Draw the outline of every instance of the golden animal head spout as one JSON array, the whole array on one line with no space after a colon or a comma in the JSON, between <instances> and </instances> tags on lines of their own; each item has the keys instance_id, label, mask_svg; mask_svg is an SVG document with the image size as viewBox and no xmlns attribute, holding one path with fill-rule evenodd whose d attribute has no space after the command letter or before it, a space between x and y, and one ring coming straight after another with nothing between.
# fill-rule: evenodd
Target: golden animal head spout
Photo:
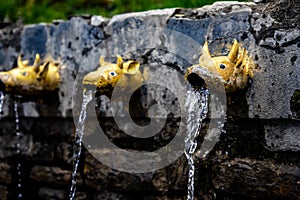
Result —
<instances>
[{"instance_id":1,"label":"golden animal head spout","mask_svg":"<svg viewBox=\"0 0 300 200\"><path fill-rule=\"evenodd\" d=\"M140 63L136 61L130 60L124 63L122 57L118 55L117 58L117 62L115 63L106 62L102 55L99 60L100 67L95 71L88 73L83 79L83 85L87 86L90 85L96 86L97 94L100 95L106 95L109 97L111 97L113 91L117 84L123 90L127 92L133 92L135 86L143 82L143 77L140 71Z\"/></svg>"},{"instance_id":2,"label":"golden animal head spout","mask_svg":"<svg viewBox=\"0 0 300 200\"><path fill-rule=\"evenodd\" d=\"M29 60L23 60L21 55L18 56L18 67L5 72L0 72L0 81L3 86L4 92L19 94L23 95L27 95L39 93L43 93L47 91L53 91L58 89L60 81L59 69L60 67L58 63L51 61L46 61L41 63L39 54L36 54L35 60L33 65L29 66Z\"/></svg>"},{"instance_id":3,"label":"golden animal head spout","mask_svg":"<svg viewBox=\"0 0 300 200\"><path fill-rule=\"evenodd\" d=\"M204 68L209 73L215 74L221 77L227 92L234 92L238 90L243 89L247 87L249 78L253 78L253 70L255 65L252 60L245 48L241 48L236 39L234 42L227 56L218 56L212 57L209 50L207 41L203 46L202 50L202 54L199 60L199 64L191 66L187 71L185 76L188 80L190 75L195 76L193 72L197 68ZM189 79L195 80L198 79L194 77ZM198 72L198 75L201 76L201 72Z\"/></svg>"}]
</instances>

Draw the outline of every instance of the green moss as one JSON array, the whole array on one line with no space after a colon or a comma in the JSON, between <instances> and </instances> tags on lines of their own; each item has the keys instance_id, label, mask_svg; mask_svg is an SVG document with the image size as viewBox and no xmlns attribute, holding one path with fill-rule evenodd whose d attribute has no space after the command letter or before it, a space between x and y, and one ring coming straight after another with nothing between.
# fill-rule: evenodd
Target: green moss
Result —
<instances>
[{"instance_id":1,"label":"green moss","mask_svg":"<svg viewBox=\"0 0 300 200\"><path fill-rule=\"evenodd\" d=\"M111 17L116 14L130 12L143 11L152 9L156 9L174 7L193 8L211 4L217 0L166 0L162 1L158 0L64 0L15 0L4 0L0 2L0 19L2 22L5 18L9 18L11 21L15 21L19 18L23 19L24 23L29 23L50 22L55 19L66 19L68 16L73 15L87 14L100 15L107 17ZM244 2L248 0L240 0Z\"/></svg>"}]
</instances>

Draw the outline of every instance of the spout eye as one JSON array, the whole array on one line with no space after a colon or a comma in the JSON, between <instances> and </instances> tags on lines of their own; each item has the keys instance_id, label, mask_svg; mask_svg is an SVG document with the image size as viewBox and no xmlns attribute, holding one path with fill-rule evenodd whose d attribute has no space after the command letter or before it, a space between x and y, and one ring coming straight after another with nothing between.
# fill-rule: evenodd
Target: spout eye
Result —
<instances>
[{"instance_id":1,"label":"spout eye","mask_svg":"<svg viewBox=\"0 0 300 200\"><path fill-rule=\"evenodd\" d=\"M23 75L21 76L27 76L27 72L25 71L20 73Z\"/></svg>"},{"instance_id":2,"label":"spout eye","mask_svg":"<svg viewBox=\"0 0 300 200\"><path fill-rule=\"evenodd\" d=\"M9 75L7 74L3 74L3 76L1 76L5 79L8 79L9 77Z\"/></svg>"},{"instance_id":3,"label":"spout eye","mask_svg":"<svg viewBox=\"0 0 300 200\"><path fill-rule=\"evenodd\" d=\"M109 75L113 76L117 76L117 73L115 71L111 71L110 70Z\"/></svg>"},{"instance_id":4,"label":"spout eye","mask_svg":"<svg viewBox=\"0 0 300 200\"><path fill-rule=\"evenodd\" d=\"M222 64L219 65L221 69L225 69L226 67L226 65Z\"/></svg>"}]
</instances>

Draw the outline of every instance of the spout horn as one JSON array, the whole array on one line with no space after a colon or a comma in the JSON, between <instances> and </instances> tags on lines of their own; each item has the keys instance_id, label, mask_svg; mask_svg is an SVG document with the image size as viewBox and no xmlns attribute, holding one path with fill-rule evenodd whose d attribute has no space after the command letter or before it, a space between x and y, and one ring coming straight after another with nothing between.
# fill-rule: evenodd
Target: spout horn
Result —
<instances>
[{"instance_id":1,"label":"spout horn","mask_svg":"<svg viewBox=\"0 0 300 200\"><path fill-rule=\"evenodd\" d=\"M100 67L105 65L105 61L104 56L100 56L99 61Z\"/></svg>"},{"instance_id":2,"label":"spout horn","mask_svg":"<svg viewBox=\"0 0 300 200\"><path fill-rule=\"evenodd\" d=\"M117 67L118 65L121 69L123 62L123 60L121 56L119 55L117 55Z\"/></svg>"},{"instance_id":3,"label":"spout horn","mask_svg":"<svg viewBox=\"0 0 300 200\"><path fill-rule=\"evenodd\" d=\"M207 63L211 67L215 65L211 62L208 61L211 60L211 56L208 46L208 42L206 41L202 48L202 54L199 59L199 64L202 65L203 63Z\"/></svg>"},{"instance_id":4,"label":"spout horn","mask_svg":"<svg viewBox=\"0 0 300 200\"><path fill-rule=\"evenodd\" d=\"M25 67L23 62L22 59L23 55L21 53L18 57L17 61L18 67L19 68L24 68Z\"/></svg>"},{"instance_id":5,"label":"spout horn","mask_svg":"<svg viewBox=\"0 0 300 200\"><path fill-rule=\"evenodd\" d=\"M211 56L208 46L208 42L206 41L202 48L202 51L206 53L207 55Z\"/></svg>"},{"instance_id":6,"label":"spout horn","mask_svg":"<svg viewBox=\"0 0 300 200\"><path fill-rule=\"evenodd\" d=\"M235 39L230 51L228 55L228 58L233 62L237 59L239 47L239 45L236 39Z\"/></svg>"},{"instance_id":7,"label":"spout horn","mask_svg":"<svg viewBox=\"0 0 300 200\"><path fill-rule=\"evenodd\" d=\"M35 59L33 66L38 66L40 62L40 55L38 54L36 54Z\"/></svg>"},{"instance_id":8,"label":"spout horn","mask_svg":"<svg viewBox=\"0 0 300 200\"><path fill-rule=\"evenodd\" d=\"M43 71L40 71L37 75L37 80L40 81L46 77L49 69L49 66L50 62L47 62L44 66L42 70Z\"/></svg>"}]
</instances>

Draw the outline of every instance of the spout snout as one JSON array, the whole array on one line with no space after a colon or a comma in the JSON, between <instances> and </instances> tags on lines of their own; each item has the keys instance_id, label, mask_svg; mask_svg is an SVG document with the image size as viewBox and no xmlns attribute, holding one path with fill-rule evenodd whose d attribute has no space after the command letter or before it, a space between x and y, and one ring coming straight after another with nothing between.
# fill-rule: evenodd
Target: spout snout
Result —
<instances>
[{"instance_id":1,"label":"spout snout","mask_svg":"<svg viewBox=\"0 0 300 200\"><path fill-rule=\"evenodd\" d=\"M10 78L8 74L5 72L0 72L0 91L4 91L6 90L6 86L8 83Z\"/></svg>"},{"instance_id":2,"label":"spout snout","mask_svg":"<svg viewBox=\"0 0 300 200\"><path fill-rule=\"evenodd\" d=\"M193 72L192 72L188 74L187 74L186 78L189 83L190 83L192 87L196 89L197 88L201 88L206 87L206 85L205 81L202 77L197 74Z\"/></svg>"},{"instance_id":3,"label":"spout snout","mask_svg":"<svg viewBox=\"0 0 300 200\"><path fill-rule=\"evenodd\" d=\"M98 82L102 77L99 73L95 72L91 72L86 75L84 77L82 82L84 86L92 85L97 86Z\"/></svg>"},{"instance_id":4,"label":"spout snout","mask_svg":"<svg viewBox=\"0 0 300 200\"><path fill-rule=\"evenodd\" d=\"M102 74L97 71L96 71L88 73L86 76L84 76L82 83L85 89L90 90L96 91L96 94L101 93L101 94L106 92L103 91L113 88L108 87L111 85L108 82L108 81Z\"/></svg>"},{"instance_id":5,"label":"spout snout","mask_svg":"<svg viewBox=\"0 0 300 200\"><path fill-rule=\"evenodd\" d=\"M189 82L194 89L199 89L204 87L207 88L207 82L209 78L207 77L210 76L211 72L210 73L207 69L197 65L195 65L187 69L187 71L185 75L185 79Z\"/></svg>"},{"instance_id":6,"label":"spout snout","mask_svg":"<svg viewBox=\"0 0 300 200\"><path fill-rule=\"evenodd\" d=\"M89 90L94 90L92 91L96 90L97 84L97 83L96 79L91 76L89 74L84 77L82 82L84 89Z\"/></svg>"},{"instance_id":7,"label":"spout snout","mask_svg":"<svg viewBox=\"0 0 300 200\"><path fill-rule=\"evenodd\" d=\"M204 67L198 66L200 65L196 65L189 68L188 69L185 75L185 79L189 82L194 89L200 89L204 87L210 90L214 90L218 88L224 88L224 80L218 73L210 71L210 70Z\"/></svg>"}]
</instances>

